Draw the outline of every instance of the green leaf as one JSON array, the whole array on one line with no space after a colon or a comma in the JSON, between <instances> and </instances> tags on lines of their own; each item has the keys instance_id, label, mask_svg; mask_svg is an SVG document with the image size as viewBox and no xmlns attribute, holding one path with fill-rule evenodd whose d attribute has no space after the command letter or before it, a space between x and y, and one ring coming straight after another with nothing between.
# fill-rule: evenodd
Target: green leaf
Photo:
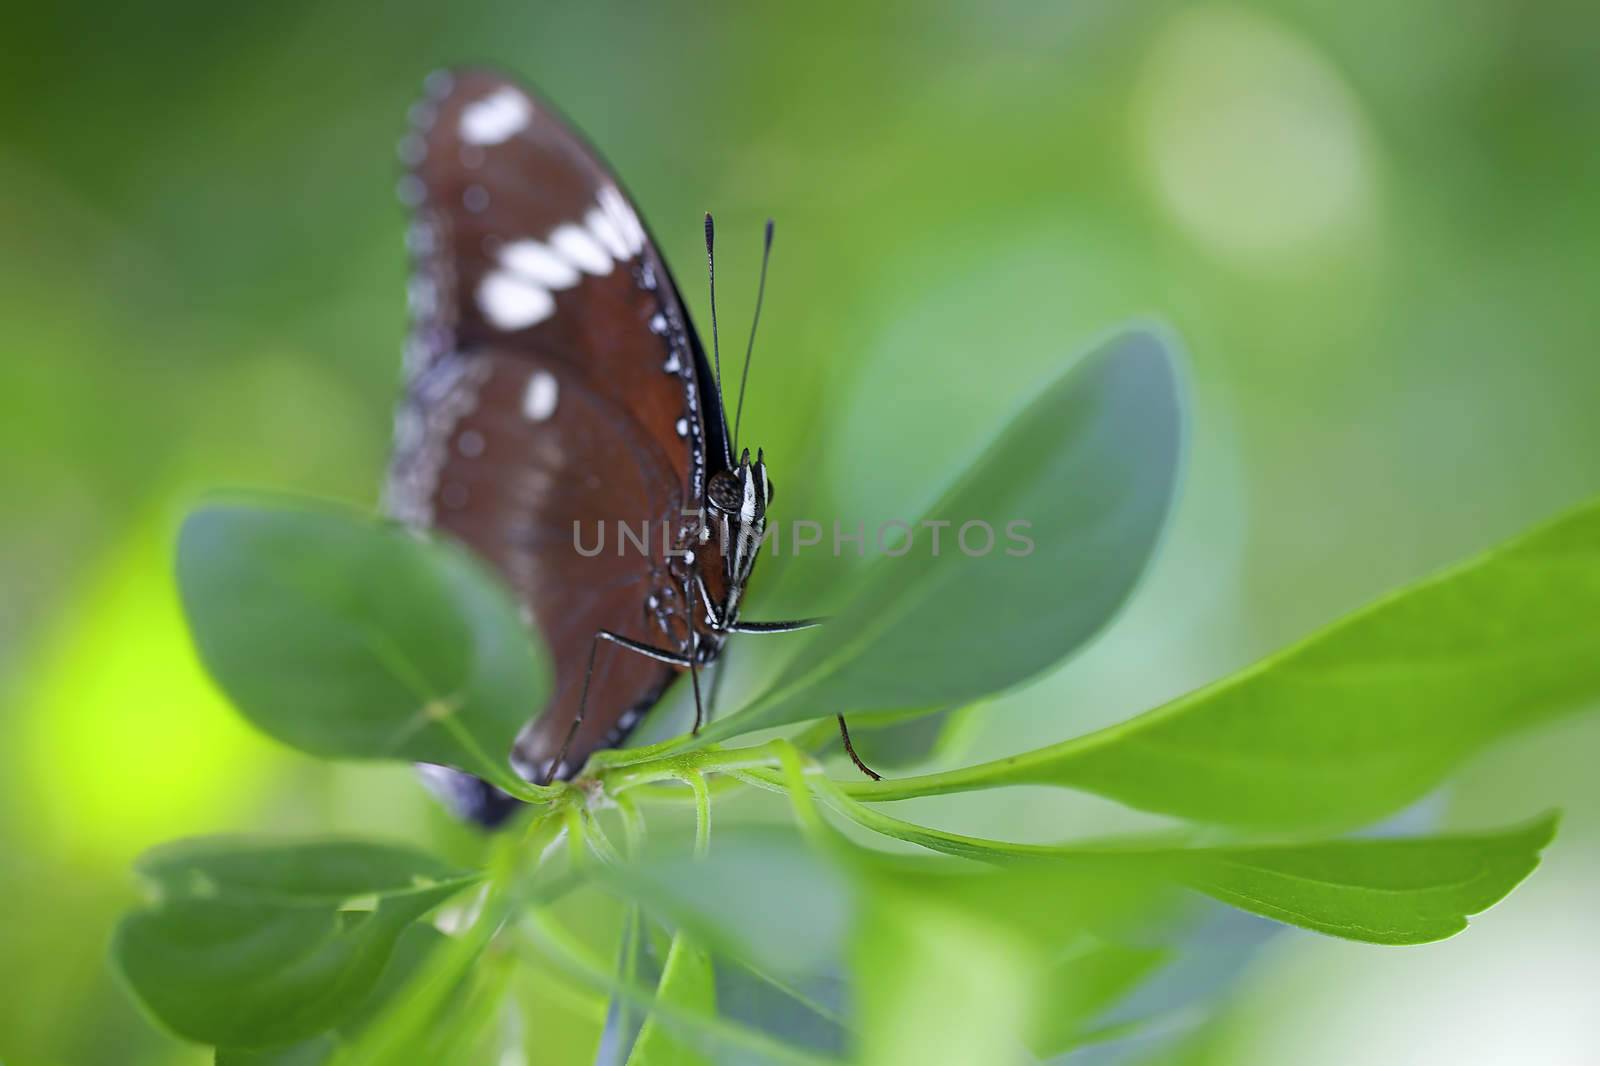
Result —
<instances>
[{"instance_id":1,"label":"green leaf","mask_svg":"<svg viewBox=\"0 0 1600 1066\"><path fill-rule=\"evenodd\" d=\"M1086 912L1095 900L1104 901L1106 884L1119 886L1118 896L1140 898L1138 888L1156 880L1184 885L1244 910L1330 935L1382 944L1420 943L1449 937L1466 926L1466 919L1507 895L1538 863L1538 855L1554 834L1557 819L1553 814L1523 827L1488 834L1402 839L1366 839L1254 847L1155 847L1133 844L1055 846L986 840L913 825L854 801L834 785L823 792L823 800L869 829L944 853L1025 870L1060 870L1060 893L1089 891L1089 897L1074 900L1073 909ZM1009 909L1022 914L1031 893L1020 887Z\"/></svg>"},{"instance_id":2,"label":"green leaf","mask_svg":"<svg viewBox=\"0 0 1600 1066\"><path fill-rule=\"evenodd\" d=\"M1013 845L928 832L917 842L971 858L989 850L989 861L1005 864L1058 864L1060 890L1105 894L1105 885L1120 883L1130 895L1155 880L1179 884L1251 913L1333 936L1379 944L1412 944L1444 939L1466 928L1466 919L1503 898L1536 867L1540 851L1553 836L1556 820L1553 815L1524 827L1489 834L1398 839L1365 839L1247 848L1164 848ZM938 837L959 841L946 846Z\"/></svg>"},{"instance_id":3,"label":"green leaf","mask_svg":"<svg viewBox=\"0 0 1600 1066\"><path fill-rule=\"evenodd\" d=\"M1379 944L1415 944L1445 939L1465 929L1468 916L1479 913L1503 898L1537 866L1540 853L1553 837L1557 820L1552 814L1519 828L1490 833L1405 839L1362 839L1295 846L1200 849L1178 853L1170 859L1172 875L1179 881L1233 906L1273 919L1337 937Z\"/></svg>"},{"instance_id":4,"label":"green leaf","mask_svg":"<svg viewBox=\"0 0 1600 1066\"><path fill-rule=\"evenodd\" d=\"M847 607L798 653L769 689L741 712L711 723L700 735L701 742L834 713L949 707L1019 684L1052 666L1096 634L1124 602L1151 556L1171 505L1182 451L1183 406L1173 357L1163 337L1140 330L1118 337L1076 363L1023 409L925 517L926 522L947 522L936 551L931 530L921 527L904 556L883 558L874 566ZM982 526L973 526L964 552L957 537L968 522L987 525L995 544L986 552ZM1023 521L1030 546L1008 537L1008 526Z\"/></svg>"},{"instance_id":5,"label":"green leaf","mask_svg":"<svg viewBox=\"0 0 1600 1066\"><path fill-rule=\"evenodd\" d=\"M865 799L891 799L1019 784L1057 785L1098 793L1134 807L1205 821L1278 828L1338 828L1368 823L1423 796L1465 759L1506 736L1600 702L1600 503L1594 503L1420 585L1398 592L1240 673L1117 726L1042 749L947 773L843 786L850 795Z\"/></svg>"},{"instance_id":6,"label":"green leaf","mask_svg":"<svg viewBox=\"0 0 1600 1066\"><path fill-rule=\"evenodd\" d=\"M208 837L166 846L144 856L135 868L151 889L152 902L122 919L113 938L112 959L135 996L160 1023L186 1039L229 1048L268 1048L314 1037L356 1015L370 999L402 932L420 915L477 881L477 876L405 847L353 841L283 843Z\"/></svg>"},{"instance_id":7,"label":"green leaf","mask_svg":"<svg viewBox=\"0 0 1600 1066\"><path fill-rule=\"evenodd\" d=\"M708 955L681 931L674 936L664 964L656 995L657 1001L709 1018L716 1015L716 995L712 965ZM711 1061L696 1049L678 1038L669 1023L664 1023L658 1014L652 1012L646 1019L627 1062L629 1066L705 1066Z\"/></svg>"},{"instance_id":8,"label":"green leaf","mask_svg":"<svg viewBox=\"0 0 1600 1066\"><path fill-rule=\"evenodd\" d=\"M432 926L424 923L413 923L405 928L397 939L391 958L376 986L360 1007L339 1023L335 1030L294 1044L262 1049L217 1049L216 1066L321 1066L332 1059L339 1046L359 1035L405 985L420 972L425 962L447 942L448 938Z\"/></svg>"},{"instance_id":9,"label":"green leaf","mask_svg":"<svg viewBox=\"0 0 1600 1066\"><path fill-rule=\"evenodd\" d=\"M1062 955L1185 887L1261 915L1326 934L1380 944L1412 944L1448 937L1513 888L1535 865L1555 821L1549 818L1502 832L1406 839L1367 839L1244 847L1173 847L1136 842L1070 846L1004 844L925 829L916 842L984 862L874 853L826 835L810 840L776 830L741 827L716 834L706 860L687 858L687 843L661 850L657 839L642 860L595 874L710 941L772 957L773 942L788 948L791 972L823 971L842 954L858 975L860 1057L865 1061L919 1063L987 1061L982 1046L1002 1049L1025 1033L1042 1048L1070 1046L1083 1037L1085 1023L1161 961L1161 953L1127 950L1099 959L1099 971L1085 971L1081 958L1064 964ZM1075 998L1060 991L1075 976L1095 982ZM822 922L806 911L825 898Z\"/></svg>"},{"instance_id":10,"label":"green leaf","mask_svg":"<svg viewBox=\"0 0 1600 1066\"><path fill-rule=\"evenodd\" d=\"M327 506L231 503L208 504L188 516L179 539L178 574L183 601L197 646L209 671L245 716L259 728L294 747L324 758L389 759L438 763L468 770L510 789L526 791L509 767L508 754L516 734L543 703L550 674L508 595L488 573L456 545L426 542L395 525Z\"/></svg>"}]
</instances>

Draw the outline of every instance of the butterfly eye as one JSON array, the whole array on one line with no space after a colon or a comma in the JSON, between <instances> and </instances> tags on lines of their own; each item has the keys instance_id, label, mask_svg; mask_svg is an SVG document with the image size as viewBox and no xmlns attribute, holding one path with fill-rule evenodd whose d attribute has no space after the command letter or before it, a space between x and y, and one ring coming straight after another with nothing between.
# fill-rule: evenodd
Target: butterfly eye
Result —
<instances>
[{"instance_id":1,"label":"butterfly eye","mask_svg":"<svg viewBox=\"0 0 1600 1066\"><path fill-rule=\"evenodd\" d=\"M738 511L742 503L743 493L738 476L728 471L720 471L712 477L707 490L707 500L715 510L729 514Z\"/></svg>"}]
</instances>

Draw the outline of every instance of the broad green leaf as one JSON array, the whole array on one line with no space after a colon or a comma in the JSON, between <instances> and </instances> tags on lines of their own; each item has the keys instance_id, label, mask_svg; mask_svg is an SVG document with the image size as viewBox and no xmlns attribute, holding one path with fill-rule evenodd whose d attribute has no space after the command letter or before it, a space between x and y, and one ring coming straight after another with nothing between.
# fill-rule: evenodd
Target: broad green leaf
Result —
<instances>
[{"instance_id":1,"label":"broad green leaf","mask_svg":"<svg viewBox=\"0 0 1600 1066\"><path fill-rule=\"evenodd\" d=\"M1120 886L1117 895L1143 901L1138 888L1154 881L1180 884L1247 911L1331 935L1383 944L1417 943L1446 938L1465 927L1466 919L1507 895L1537 864L1539 853L1553 836L1557 819L1552 814L1524 827L1487 834L1399 839L1365 839L1254 847L1152 847L1135 843L1111 846L1014 844L954 834L901 821L853 800L835 786L823 792L825 801L869 829L950 855L1034 871L1055 869L1062 872L1062 891L1091 892L1073 901L1073 910L1087 911L1091 901L1104 901L1106 884ZM1030 895L1021 891L1008 906L1020 916Z\"/></svg>"},{"instance_id":2,"label":"broad green leaf","mask_svg":"<svg viewBox=\"0 0 1600 1066\"><path fill-rule=\"evenodd\" d=\"M1361 839L1295 846L1201 849L1178 853L1168 860L1174 878L1223 902L1273 919L1337 937L1381 944L1415 944L1444 939L1465 929L1468 918L1501 900L1537 866L1540 853L1553 837L1557 818L1551 815L1520 828L1492 833L1405 839Z\"/></svg>"},{"instance_id":3,"label":"broad green leaf","mask_svg":"<svg viewBox=\"0 0 1600 1066\"><path fill-rule=\"evenodd\" d=\"M1540 852L1553 836L1556 820L1552 815L1523 827L1487 834L1396 839L1363 839L1245 848L1165 848L1016 845L923 829L914 842L956 855L1008 865L1057 866L1063 891L1092 892L1119 883L1129 895L1154 882L1179 884L1246 911L1333 936L1382 944L1422 943L1446 938L1465 928L1467 918L1503 898L1536 867ZM1012 906L1020 910L1026 897L1020 894Z\"/></svg>"},{"instance_id":4,"label":"broad green leaf","mask_svg":"<svg viewBox=\"0 0 1600 1066\"><path fill-rule=\"evenodd\" d=\"M1173 498L1183 444L1183 405L1173 356L1163 336L1140 330L1115 338L1072 366L1023 409L923 519L949 524L938 532L921 526L903 555L879 560L845 609L809 642L750 706L703 729L702 742L823 715L957 705L1018 684L1056 664L1096 634L1122 605L1152 554ZM960 530L971 523L963 549Z\"/></svg>"},{"instance_id":5,"label":"broad green leaf","mask_svg":"<svg viewBox=\"0 0 1600 1066\"><path fill-rule=\"evenodd\" d=\"M303 751L326 758L391 759L445 764L475 773L513 790L525 789L509 768L508 754L515 735L544 702L549 673L507 594L465 551L449 544L427 542L392 524L326 506L224 502L202 506L186 520L179 541L178 574L184 604L200 655L213 676L243 714L263 731Z\"/></svg>"},{"instance_id":6,"label":"broad green leaf","mask_svg":"<svg viewBox=\"0 0 1600 1066\"><path fill-rule=\"evenodd\" d=\"M844 786L850 795L865 799L889 799L1017 784L1045 784L1089 790L1138 808L1199 820L1275 828L1346 827L1370 822L1423 796L1465 759L1504 737L1600 702L1600 503L1593 503L1423 584L1398 592L1240 673L1117 726L1042 749L947 773Z\"/></svg>"},{"instance_id":7,"label":"broad green leaf","mask_svg":"<svg viewBox=\"0 0 1600 1066\"><path fill-rule=\"evenodd\" d=\"M711 959L681 931L672 938L656 993L656 1001L681 1008L685 1011L705 1016L716 1016L716 992ZM653 1012L646 1018L628 1061L628 1066L705 1066L710 1060L692 1045L682 1040L659 1014Z\"/></svg>"},{"instance_id":8,"label":"broad green leaf","mask_svg":"<svg viewBox=\"0 0 1600 1066\"><path fill-rule=\"evenodd\" d=\"M116 929L111 956L133 993L158 1021L184 1038L222 1047L267 1048L313 1037L356 1015L369 1000L403 931L419 916L476 881L476 876L404 847L353 841L283 843L209 837L170 845L143 856L136 868L152 892L149 904L125 917Z\"/></svg>"},{"instance_id":9,"label":"broad green leaf","mask_svg":"<svg viewBox=\"0 0 1600 1066\"><path fill-rule=\"evenodd\" d=\"M405 928L397 939L390 961L384 969L381 978L363 1004L341 1022L334 1030L295 1044L263 1049L218 1049L215 1066L323 1066L332 1059L339 1045L357 1036L405 984L413 978L432 954L446 943L446 936L429 924L413 923Z\"/></svg>"}]
</instances>

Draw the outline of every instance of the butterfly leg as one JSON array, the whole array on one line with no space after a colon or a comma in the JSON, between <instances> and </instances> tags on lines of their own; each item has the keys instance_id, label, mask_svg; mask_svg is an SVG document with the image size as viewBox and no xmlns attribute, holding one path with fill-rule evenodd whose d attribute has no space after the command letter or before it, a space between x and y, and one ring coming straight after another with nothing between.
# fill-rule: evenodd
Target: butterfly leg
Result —
<instances>
[{"instance_id":1,"label":"butterfly leg","mask_svg":"<svg viewBox=\"0 0 1600 1066\"><path fill-rule=\"evenodd\" d=\"M853 746L843 714L836 716L845 750L858 769L873 780L882 780L881 775L869 768L858 756Z\"/></svg>"},{"instance_id":2,"label":"butterfly leg","mask_svg":"<svg viewBox=\"0 0 1600 1066\"><path fill-rule=\"evenodd\" d=\"M704 706L702 700L698 665L692 657L689 662L689 667L695 703L695 718L692 730L692 735L698 735L705 720Z\"/></svg>"},{"instance_id":3,"label":"butterfly leg","mask_svg":"<svg viewBox=\"0 0 1600 1066\"><path fill-rule=\"evenodd\" d=\"M548 785L555 777L558 769L562 766L585 717L588 696L599 646L604 641L664 663L693 670L695 665L692 657L652 646L606 630L599 630L594 635L586 667L579 705L567 734L557 755L549 764L541 784ZM698 695L698 683L696 680L697 713L699 704Z\"/></svg>"},{"instance_id":4,"label":"butterfly leg","mask_svg":"<svg viewBox=\"0 0 1600 1066\"><path fill-rule=\"evenodd\" d=\"M723 631L730 633L755 634L785 633L798 631L822 625L827 620L821 617L804 619L764 622L754 622L736 621L726 626Z\"/></svg>"}]
</instances>

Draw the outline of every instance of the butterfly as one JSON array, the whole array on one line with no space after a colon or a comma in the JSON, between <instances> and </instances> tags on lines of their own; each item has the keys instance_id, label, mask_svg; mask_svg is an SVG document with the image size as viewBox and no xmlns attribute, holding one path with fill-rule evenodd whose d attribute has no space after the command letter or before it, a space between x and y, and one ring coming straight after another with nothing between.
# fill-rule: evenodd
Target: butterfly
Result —
<instances>
[{"instance_id":1,"label":"butterfly","mask_svg":"<svg viewBox=\"0 0 1600 1066\"><path fill-rule=\"evenodd\" d=\"M699 678L733 634L790 632L818 624L816 619L754 623L741 618L742 599L763 540L774 489L762 451L736 450L740 416L729 433L721 391L720 348L714 343L712 368L665 262L624 188L601 158L543 98L507 77L479 69L431 74L399 150L408 170L398 192L414 214L407 240L414 265L408 295L412 319L385 506L402 523L449 534L475 552L506 582L553 655L554 689L513 744L512 765L530 781L569 780L596 750L621 745L676 678L687 671L694 686L697 731L707 712ZM492 826L517 808L516 800L473 776L441 767L424 767L425 779L464 817ZM705 226L715 342L714 228L709 214ZM768 222L761 272L763 293L773 233ZM616 542L591 552L593 541L614 530Z\"/></svg>"}]
</instances>

